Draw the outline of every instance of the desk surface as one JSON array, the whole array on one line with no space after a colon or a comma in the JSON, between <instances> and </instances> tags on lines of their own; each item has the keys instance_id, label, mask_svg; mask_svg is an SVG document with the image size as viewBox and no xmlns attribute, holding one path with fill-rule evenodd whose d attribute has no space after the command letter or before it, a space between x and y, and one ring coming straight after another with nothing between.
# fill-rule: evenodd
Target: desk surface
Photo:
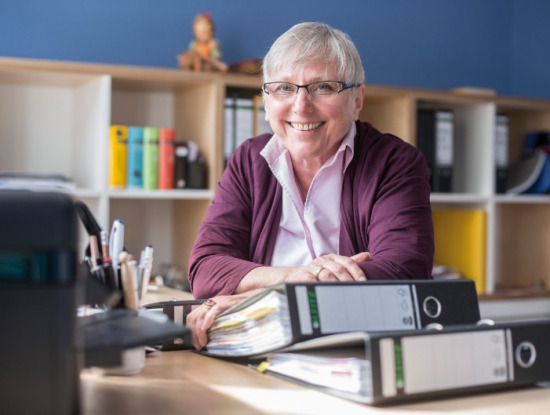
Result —
<instances>
[{"instance_id":1,"label":"desk surface","mask_svg":"<svg viewBox=\"0 0 550 415\"><path fill-rule=\"evenodd\" d=\"M547 414L550 407L550 388L537 387L471 396L379 408L359 404L306 388L269 375L261 374L247 366L197 354L191 351L154 352L147 358L145 366L140 374L133 376L104 376L85 370L81 375L82 403L83 415L100 415L121 414L138 415L191 414L195 415L300 414L314 415L331 414L404 414L417 415L421 413L438 414L530 414ZM156 301L172 297L180 299L189 298L184 294L162 293L150 295L149 301Z\"/></svg>"}]
</instances>

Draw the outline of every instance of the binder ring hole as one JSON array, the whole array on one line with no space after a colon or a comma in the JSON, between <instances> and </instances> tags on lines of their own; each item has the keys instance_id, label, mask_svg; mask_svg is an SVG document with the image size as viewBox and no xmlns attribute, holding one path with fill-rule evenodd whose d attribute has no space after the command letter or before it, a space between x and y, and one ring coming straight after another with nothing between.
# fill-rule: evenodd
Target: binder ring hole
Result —
<instances>
[{"instance_id":1,"label":"binder ring hole","mask_svg":"<svg viewBox=\"0 0 550 415\"><path fill-rule=\"evenodd\" d=\"M519 344L516 348L515 353L515 358L518 365L523 368L528 368L532 366L536 359L536 350L534 345L531 342L525 341Z\"/></svg>"},{"instance_id":2,"label":"binder ring hole","mask_svg":"<svg viewBox=\"0 0 550 415\"><path fill-rule=\"evenodd\" d=\"M423 305L423 310L428 317L432 318L436 318L440 316L442 309L441 304L438 299L432 296L431 296L424 298Z\"/></svg>"}]
</instances>

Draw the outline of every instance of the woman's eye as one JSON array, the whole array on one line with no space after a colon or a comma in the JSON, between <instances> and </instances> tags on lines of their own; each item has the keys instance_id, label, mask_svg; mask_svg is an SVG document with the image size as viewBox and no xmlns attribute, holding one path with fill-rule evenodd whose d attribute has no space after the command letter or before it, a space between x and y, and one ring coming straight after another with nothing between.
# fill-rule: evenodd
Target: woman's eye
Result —
<instances>
[{"instance_id":1,"label":"woman's eye","mask_svg":"<svg viewBox=\"0 0 550 415\"><path fill-rule=\"evenodd\" d=\"M283 84L279 86L278 89L279 92L292 92L293 90L293 86L290 84Z\"/></svg>"},{"instance_id":2,"label":"woman's eye","mask_svg":"<svg viewBox=\"0 0 550 415\"><path fill-rule=\"evenodd\" d=\"M314 91L321 93L330 93L335 92L335 89L331 82L323 82L314 85Z\"/></svg>"}]
</instances>

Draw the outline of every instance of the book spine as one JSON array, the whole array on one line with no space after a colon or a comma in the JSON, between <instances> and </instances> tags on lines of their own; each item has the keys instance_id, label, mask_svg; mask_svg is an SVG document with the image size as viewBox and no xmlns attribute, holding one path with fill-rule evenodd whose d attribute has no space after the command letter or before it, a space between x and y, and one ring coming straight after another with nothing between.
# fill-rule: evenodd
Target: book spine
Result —
<instances>
[{"instance_id":1,"label":"book spine","mask_svg":"<svg viewBox=\"0 0 550 415\"><path fill-rule=\"evenodd\" d=\"M175 132L173 128L161 128L159 131L159 162L158 189L174 189L175 173L175 146L174 148Z\"/></svg>"},{"instance_id":2,"label":"book spine","mask_svg":"<svg viewBox=\"0 0 550 415\"><path fill-rule=\"evenodd\" d=\"M435 128L435 156L433 192L452 192L452 184L454 157L454 114L450 111L436 111L435 118L436 125Z\"/></svg>"},{"instance_id":3,"label":"book spine","mask_svg":"<svg viewBox=\"0 0 550 415\"><path fill-rule=\"evenodd\" d=\"M144 127L143 152L143 189L148 190L154 190L158 189L158 174L159 152L159 140L158 129L154 127Z\"/></svg>"},{"instance_id":4,"label":"book spine","mask_svg":"<svg viewBox=\"0 0 550 415\"><path fill-rule=\"evenodd\" d=\"M132 126L128 128L128 154L127 177L127 186L130 188L143 188L143 127Z\"/></svg>"},{"instance_id":5,"label":"book spine","mask_svg":"<svg viewBox=\"0 0 550 415\"><path fill-rule=\"evenodd\" d=\"M435 154L435 135L434 112L430 110L419 110L417 114L417 147L424 156L426 161L429 172L429 180L431 189L433 189Z\"/></svg>"},{"instance_id":6,"label":"book spine","mask_svg":"<svg viewBox=\"0 0 550 415\"><path fill-rule=\"evenodd\" d=\"M177 189L185 189L188 185L188 160L189 150L187 144L184 142L176 142L174 147L175 159L175 170L174 174L175 178L174 183L174 187Z\"/></svg>"},{"instance_id":7,"label":"book spine","mask_svg":"<svg viewBox=\"0 0 550 415\"><path fill-rule=\"evenodd\" d=\"M508 141L509 137L508 124L508 117L504 115L497 115L496 119L495 134L495 170L496 180L495 187L496 193L506 193L508 181Z\"/></svg>"},{"instance_id":8,"label":"book spine","mask_svg":"<svg viewBox=\"0 0 550 415\"><path fill-rule=\"evenodd\" d=\"M417 118L417 146L425 157L428 166L430 177L430 184L432 192L452 192L452 182L454 158L454 116L452 111L423 109L418 111Z\"/></svg>"},{"instance_id":9,"label":"book spine","mask_svg":"<svg viewBox=\"0 0 550 415\"><path fill-rule=\"evenodd\" d=\"M109 164L109 187L126 187L127 156L127 146L128 130L126 126L120 125L114 125L110 127L110 141Z\"/></svg>"}]
</instances>

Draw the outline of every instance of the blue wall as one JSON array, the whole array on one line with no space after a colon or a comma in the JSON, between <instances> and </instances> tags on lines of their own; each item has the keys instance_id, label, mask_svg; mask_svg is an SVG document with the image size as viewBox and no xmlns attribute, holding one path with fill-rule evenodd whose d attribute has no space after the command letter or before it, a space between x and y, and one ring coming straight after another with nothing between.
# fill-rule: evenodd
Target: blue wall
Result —
<instances>
[{"instance_id":1,"label":"blue wall","mask_svg":"<svg viewBox=\"0 0 550 415\"><path fill-rule=\"evenodd\" d=\"M550 24L550 2L545 0L281 0L274 2L251 0L0 0L0 56L7 56L176 68L176 55L185 49L192 37L191 28L193 17L202 11L210 11L217 25L216 37L222 42L225 62L232 63L251 57L262 57L275 38L290 26L301 21L324 21L347 32L355 40L364 62L368 83L443 89L466 85L493 88L503 95L518 95L550 98Z\"/></svg>"}]
</instances>

